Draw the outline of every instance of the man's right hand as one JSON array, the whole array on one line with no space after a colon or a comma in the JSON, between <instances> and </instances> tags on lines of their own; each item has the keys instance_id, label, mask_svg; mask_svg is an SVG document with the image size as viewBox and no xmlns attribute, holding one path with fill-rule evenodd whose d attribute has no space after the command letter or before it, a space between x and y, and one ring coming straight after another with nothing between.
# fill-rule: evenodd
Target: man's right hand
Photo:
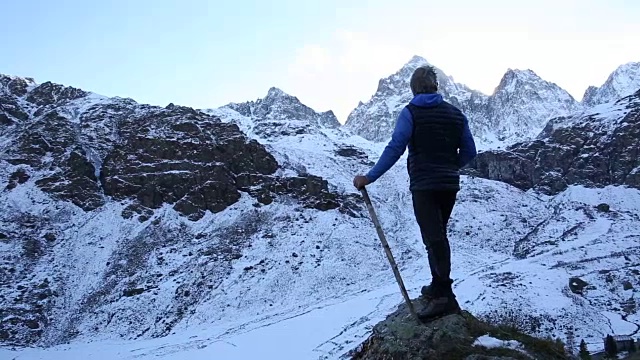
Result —
<instances>
[{"instance_id":1,"label":"man's right hand","mask_svg":"<svg viewBox=\"0 0 640 360\"><path fill-rule=\"evenodd\" d=\"M353 181L354 186L359 190L361 190L367 185L371 182L369 180L366 176L362 176L360 175L355 177Z\"/></svg>"}]
</instances>

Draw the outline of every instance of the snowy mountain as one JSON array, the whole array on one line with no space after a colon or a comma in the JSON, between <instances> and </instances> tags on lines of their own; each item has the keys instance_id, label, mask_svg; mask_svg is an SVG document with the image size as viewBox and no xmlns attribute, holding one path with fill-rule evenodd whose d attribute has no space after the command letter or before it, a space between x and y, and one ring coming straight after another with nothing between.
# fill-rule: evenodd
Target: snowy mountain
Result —
<instances>
[{"instance_id":1,"label":"snowy mountain","mask_svg":"<svg viewBox=\"0 0 640 360\"><path fill-rule=\"evenodd\" d=\"M440 91L445 99L465 112L470 120L470 126L480 148L495 147L499 145L512 143L522 139L535 137L550 118L567 114L580 108L579 104L564 90L555 84L542 79L531 70L508 70L490 97L456 82L441 70L436 68L440 84ZM399 112L413 97L410 90L409 81L413 72L417 67L429 64L424 58L415 56L396 73L387 78L380 80L377 91L368 102L359 104L348 117L344 126L355 134L376 142L387 141L393 130Z\"/></svg>"},{"instance_id":2,"label":"snowy mountain","mask_svg":"<svg viewBox=\"0 0 640 360\"><path fill-rule=\"evenodd\" d=\"M582 103L588 106L593 106L610 102L635 93L640 87L640 62L629 62L618 67L607 79L603 85L599 87L591 86L586 90L582 100Z\"/></svg>"},{"instance_id":3,"label":"snowy mountain","mask_svg":"<svg viewBox=\"0 0 640 360\"><path fill-rule=\"evenodd\" d=\"M596 106L570 116L551 120L537 139L512 145L503 150L493 150L480 153L471 166L474 174L508 183L524 190L534 188L540 192L548 194L557 194L571 185L581 185L589 187L600 187L610 185L623 185L640 189L640 163L638 138L640 138L640 89L635 94L624 97L617 101Z\"/></svg>"},{"instance_id":4,"label":"snowy mountain","mask_svg":"<svg viewBox=\"0 0 640 360\"><path fill-rule=\"evenodd\" d=\"M3 76L0 80L3 126L0 141L0 197L1 293L0 297L1 341L13 344L53 344L66 341L82 334L99 333L132 337L146 335L159 336L167 333L192 310L192 305L204 302L221 309L206 316L224 316L226 307L239 293L228 294L222 282L255 236L258 248L279 240L280 234L291 233L271 226L288 227L292 217L302 222L311 216L331 223L330 217L341 216L348 222L359 208L353 197L328 191L326 180L315 176L285 175L273 156L261 144L247 138L236 126L192 109L171 105L163 108L137 104L133 100L103 97L77 89L49 83L37 85L22 79ZM329 231L324 225L316 231Z\"/></svg>"},{"instance_id":5,"label":"snowy mountain","mask_svg":"<svg viewBox=\"0 0 640 360\"><path fill-rule=\"evenodd\" d=\"M348 130L366 139L378 142L387 140L393 131L397 116L405 105L413 98L409 86L409 81L412 74L418 67L429 64L423 57L415 56L397 72L389 77L380 80L376 91L370 100L365 103L361 103L350 113L344 126ZM445 74L439 68L435 68L440 85L440 91L445 99L451 101L454 105L461 106L467 105L474 114L481 113L486 104L486 96L463 85L455 82L453 78Z\"/></svg>"},{"instance_id":6,"label":"snowy mountain","mask_svg":"<svg viewBox=\"0 0 640 360\"><path fill-rule=\"evenodd\" d=\"M288 136L294 134L313 133L322 128L337 128L341 125L332 111L319 113L300 102L298 98L290 95L277 88L270 88L265 98L239 104L233 103L217 109L205 109L204 112L215 115L224 115L225 111L233 110L234 114L238 114L247 120L236 124L246 133L250 135L254 134L267 137L282 136Z\"/></svg>"},{"instance_id":7,"label":"snowy mountain","mask_svg":"<svg viewBox=\"0 0 640 360\"><path fill-rule=\"evenodd\" d=\"M330 113L318 113L274 88L262 100L201 111L174 105L163 108L139 104L130 99L108 98L74 88L13 77L0 76L0 272L0 343L19 350L0 349L0 357L31 359L43 357L124 359L143 358L231 358L338 359L367 338L372 328L403 301L369 216L351 182L354 174L365 173L381 153L385 144L368 141L336 126ZM564 337L569 329L597 350L606 333L636 334L640 320L636 311L639 280L638 224L640 211L640 191L608 176L590 183L569 180L554 192L528 190L505 176L506 171L518 171L487 158L487 172L475 165L476 176L465 176L450 226L456 294L463 308L483 318L512 318L526 325L532 334ZM612 162L623 164L637 159L635 101L630 98L562 124L551 123L531 147L547 144L550 154L557 139L568 145L555 161L534 163L536 173L551 174L560 163L571 169L574 178L590 178L598 162L581 164L571 144L614 148ZM427 259L412 212L405 162L401 161L368 189L411 297L429 280ZM579 138L557 136L562 129L583 130ZM505 93L525 75L516 73L504 85ZM23 345L54 346L44 349L22 349ZM458 88L459 99L464 99L465 87ZM519 94L533 94L523 85ZM627 138L618 130L630 129Z\"/></svg>"}]
</instances>

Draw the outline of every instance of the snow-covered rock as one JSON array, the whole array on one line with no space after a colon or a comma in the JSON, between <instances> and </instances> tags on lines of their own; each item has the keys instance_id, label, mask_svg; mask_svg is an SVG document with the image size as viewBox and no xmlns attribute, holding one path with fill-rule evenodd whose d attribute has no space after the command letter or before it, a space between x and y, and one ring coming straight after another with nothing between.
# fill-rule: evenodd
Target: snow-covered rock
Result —
<instances>
[{"instance_id":1,"label":"snow-covered rock","mask_svg":"<svg viewBox=\"0 0 640 360\"><path fill-rule=\"evenodd\" d=\"M630 62L620 66L610 74L604 84L599 87L591 86L586 90L582 100L582 103L588 106L593 106L614 101L634 93L640 89L640 62Z\"/></svg>"},{"instance_id":2,"label":"snow-covered rock","mask_svg":"<svg viewBox=\"0 0 640 360\"><path fill-rule=\"evenodd\" d=\"M624 97L615 102L605 103L571 115L550 121L537 139L518 143L501 150L483 151L470 165L473 174L505 182L526 190L532 188L547 194L555 194L565 189L570 185L582 185L592 187L598 187L610 185L625 185L640 189L640 146L638 140L640 136L640 89L635 94Z\"/></svg>"},{"instance_id":3,"label":"snow-covered rock","mask_svg":"<svg viewBox=\"0 0 640 360\"><path fill-rule=\"evenodd\" d=\"M439 91L445 99L461 109L469 119L471 129L479 148L497 147L536 136L550 118L567 114L580 108L580 104L568 93L557 85L542 79L531 70L508 69L492 95L488 96L459 83L436 67L440 86ZM377 142L388 140L393 130L399 112L412 98L409 83L411 75L417 67L430 64L423 58L415 56L396 73L387 78L380 80L377 91L370 100L357 106L349 116L344 126L350 131L367 139Z\"/></svg>"},{"instance_id":4,"label":"snow-covered rock","mask_svg":"<svg viewBox=\"0 0 640 360\"><path fill-rule=\"evenodd\" d=\"M387 140L392 134L398 114L402 109L413 97L409 85L409 81L412 74L418 67L429 64L425 58L415 56L396 73L379 81L378 88L370 100L365 103L360 103L349 115L343 127L355 134L372 141L379 142ZM439 83L439 90L445 99L469 112L470 118L475 119L478 114L483 114L486 106L486 96L463 85L458 83L451 77L447 75L439 68L435 67ZM470 123L475 129L479 129L483 122L474 120Z\"/></svg>"},{"instance_id":5,"label":"snow-covered rock","mask_svg":"<svg viewBox=\"0 0 640 360\"><path fill-rule=\"evenodd\" d=\"M300 102L297 97L287 94L278 88L272 87L264 98L242 103L232 103L217 109L203 109L206 113L223 117L226 111L233 110L246 120L238 124L244 132L250 135L255 134L262 137L273 137L307 133L313 133L325 128L331 129L340 127L340 123L332 111L323 112L319 113Z\"/></svg>"}]
</instances>

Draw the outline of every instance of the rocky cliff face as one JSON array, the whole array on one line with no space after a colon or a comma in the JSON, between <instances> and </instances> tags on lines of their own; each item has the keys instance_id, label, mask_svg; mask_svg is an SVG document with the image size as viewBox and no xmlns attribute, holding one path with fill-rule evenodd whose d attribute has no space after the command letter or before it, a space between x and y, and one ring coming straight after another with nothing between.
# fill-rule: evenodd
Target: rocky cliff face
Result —
<instances>
[{"instance_id":1,"label":"rocky cliff face","mask_svg":"<svg viewBox=\"0 0 640 360\"><path fill-rule=\"evenodd\" d=\"M487 134L491 134L497 138L499 142L509 143L517 140L534 138L551 118L571 113L579 109L579 105L572 96L555 84L544 80L531 70L517 70L509 69L505 74L492 95L487 98L487 106L485 116L489 123L484 132L479 131L480 139ZM475 121L480 121L481 116Z\"/></svg>"},{"instance_id":2,"label":"rocky cliff face","mask_svg":"<svg viewBox=\"0 0 640 360\"><path fill-rule=\"evenodd\" d=\"M587 106L593 106L610 102L615 101L621 98L632 94L640 88L640 62L631 62L619 66L616 70L612 72L603 85L599 87L591 86L586 90L581 102Z\"/></svg>"},{"instance_id":3,"label":"rocky cliff face","mask_svg":"<svg viewBox=\"0 0 640 360\"><path fill-rule=\"evenodd\" d=\"M555 194L565 189L570 185L582 185L588 187L601 187L609 185L626 185L631 187L640 188L640 142L640 90L634 94L623 98L615 102L594 107L568 117L551 120L537 139L512 145L504 150L494 150L481 153L470 166L473 170L468 172L479 176L505 182L524 190L533 188L547 194Z\"/></svg>"},{"instance_id":4,"label":"rocky cliff face","mask_svg":"<svg viewBox=\"0 0 640 360\"><path fill-rule=\"evenodd\" d=\"M556 85L542 79L531 70L508 70L493 94L488 96L455 82L452 77L437 69L440 86L440 91L445 99L465 112L469 118L472 131L480 147L493 146L514 142L520 139L534 137L541 130L548 119L575 111L580 105L567 92ZM396 73L387 78L380 80L377 91L368 102L359 104L348 117L345 127L354 133L372 141L386 141L391 135L399 112L413 97L410 90L409 81L413 72L417 67L428 64L427 60L416 56Z\"/></svg>"},{"instance_id":5,"label":"rocky cliff face","mask_svg":"<svg viewBox=\"0 0 640 360\"><path fill-rule=\"evenodd\" d=\"M322 129L335 129L341 126L335 114L331 111L319 113L300 102L297 97L288 94L277 88L270 88L267 94L264 98L243 103L232 103L217 109L205 109L204 112L216 115L222 115L229 110L235 111L247 120L238 124L246 134L266 138L275 138L285 136L316 133Z\"/></svg>"},{"instance_id":6,"label":"rocky cliff face","mask_svg":"<svg viewBox=\"0 0 640 360\"><path fill-rule=\"evenodd\" d=\"M415 56L397 72L389 77L380 80L376 91L370 100L365 103L361 103L350 113L344 126L348 130L369 140L378 142L387 140L392 134L398 114L402 109L413 97L410 90L409 81L412 73L419 67L429 63L423 58ZM466 104L470 106L469 111L480 114L486 105L485 96L478 92L470 89L464 85L455 82L453 78L436 68L440 85L440 91L446 99L457 105Z\"/></svg>"},{"instance_id":7,"label":"rocky cliff face","mask_svg":"<svg viewBox=\"0 0 640 360\"><path fill-rule=\"evenodd\" d=\"M308 209L325 211L334 209L354 217L360 206L350 197L329 191L327 181L318 176L293 174L284 177L282 167L264 146L246 137L235 124L224 123L218 118L192 109L171 104L165 108L142 105L128 99L102 97L82 90L51 83L37 84L29 79L0 75L0 267L0 342L23 345L39 342L56 342L73 337L80 331L87 314L102 309L104 317L100 327L118 326L139 316L127 311L108 312L104 307L108 303L124 304L132 297L153 290L161 279L149 272L155 261L162 263L179 247L172 246L189 238L187 231L158 219L168 210L177 216L176 223L198 221L206 215L216 214L238 203L252 203L254 209L274 203L293 203ZM237 258L238 249L247 245L243 236L218 236L206 232L213 240L198 250L216 258L204 270L215 274ZM160 319L146 318L157 327L156 335L167 331L184 315L184 309L170 300ZM84 275L93 283L76 278L92 255L103 259ZM313 120L331 127L331 116L320 114ZM78 248L87 244L92 254L78 257ZM142 328L129 330L141 333L151 331L148 324ZM212 285L203 283L197 285L203 290ZM101 218L101 225L92 222Z\"/></svg>"}]
</instances>

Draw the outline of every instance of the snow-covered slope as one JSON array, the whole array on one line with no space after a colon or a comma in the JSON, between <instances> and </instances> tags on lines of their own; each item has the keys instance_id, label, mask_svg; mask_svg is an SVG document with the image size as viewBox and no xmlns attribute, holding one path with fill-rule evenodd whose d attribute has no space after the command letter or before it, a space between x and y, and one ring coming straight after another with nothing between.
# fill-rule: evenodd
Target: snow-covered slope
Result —
<instances>
[{"instance_id":1,"label":"snow-covered slope","mask_svg":"<svg viewBox=\"0 0 640 360\"><path fill-rule=\"evenodd\" d=\"M50 92L26 81L9 90L3 77L1 115L8 120L0 130L0 244L0 331L3 344L59 345L53 350L12 352L0 349L0 356L33 359L43 357L170 358L224 356L230 360L255 356L306 359L337 359L366 337L371 326L386 316L402 299L370 219L351 183L353 175L366 172L382 151L384 144L370 142L334 126L310 125L315 113L289 112L293 118L275 116L273 111L298 105L277 94L269 105L232 106L206 111L214 116L172 105L163 109L54 86ZM450 226L456 291L463 307L479 316L514 316L531 323L533 333L563 336L568 328L597 347L605 333L633 333L640 321L630 301L640 285L637 275L640 202L639 190L612 186L596 189L571 186L553 196L522 190L502 182L465 176ZM412 298L430 278L426 256L413 215L404 159L368 189ZM570 279L576 276L588 283L581 296L569 290ZM304 131L280 131L299 121ZM279 120L254 132L256 124L269 122ZM235 125L248 132L248 139Z\"/></svg>"},{"instance_id":2,"label":"snow-covered slope","mask_svg":"<svg viewBox=\"0 0 640 360\"><path fill-rule=\"evenodd\" d=\"M612 72L603 85L599 87L591 86L586 90L582 100L582 103L588 106L593 106L614 101L618 99L632 94L640 89L640 62L630 62L620 66Z\"/></svg>"},{"instance_id":3,"label":"snow-covered slope","mask_svg":"<svg viewBox=\"0 0 640 360\"><path fill-rule=\"evenodd\" d=\"M496 147L536 136L550 118L566 114L579 109L580 105L564 90L555 84L542 79L531 70L508 70L491 96L485 95L455 81L441 70L436 68L440 84L440 91L445 99L465 112L469 118L472 131L477 140L478 148ZM424 58L415 56L396 73L387 78L380 80L377 91L369 101L359 104L348 117L344 127L350 131L367 139L377 142L388 140L393 130L397 116L402 109L412 98L409 83L411 75L417 67L429 64Z\"/></svg>"}]
</instances>

